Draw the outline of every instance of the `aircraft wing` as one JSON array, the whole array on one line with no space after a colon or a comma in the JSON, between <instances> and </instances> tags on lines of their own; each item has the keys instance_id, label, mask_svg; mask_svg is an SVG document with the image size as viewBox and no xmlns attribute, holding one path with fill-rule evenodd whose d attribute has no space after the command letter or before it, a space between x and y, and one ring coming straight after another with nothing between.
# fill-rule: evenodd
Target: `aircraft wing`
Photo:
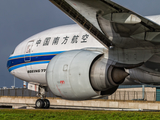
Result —
<instances>
[{"instance_id":1,"label":"aircraft wing","mask_svg":"<svg viewBox=\"0 0 160 120\"><path fill-rule=\"evenodd\" d=\"M114 42L112 40L114 36L114 34L118 34L122 37L129 37L137 39L150 41L153 42L160 42L159 37L160 39L160 26L156 23L128 9L127 9L120 5L110 0L50 0L50 1L64 12L77 23L91 34L100 42L105 46L111 48L114 46ZM112 28L109 31L108 28Z\"/></svg>"}]
</instances>

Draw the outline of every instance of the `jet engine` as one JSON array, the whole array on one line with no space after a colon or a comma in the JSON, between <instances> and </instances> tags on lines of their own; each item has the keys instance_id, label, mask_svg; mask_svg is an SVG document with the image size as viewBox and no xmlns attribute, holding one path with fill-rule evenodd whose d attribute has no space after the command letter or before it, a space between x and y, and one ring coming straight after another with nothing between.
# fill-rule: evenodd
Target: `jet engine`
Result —
<instances>
[{"instance_id":1,"label":"jet engine","mask_svg":"<svg viewBox=\"0 0 160 120\"><path fill-rule=\"evenodd\" d=\"M84 100L97 98L112 94L116 91L119 85L119 84L123 83L124 79L128 75L123 68L119 68L114 66L115 64L114 62L108 59L104 58L103 53L95 51L81 50L77 50L73 51L70 51L62 53L54 57L50 62L48 66L46 74L47 78L47 83L50 89L55 95L64 99L75 100Z\"/></svg>"}]
</instances>

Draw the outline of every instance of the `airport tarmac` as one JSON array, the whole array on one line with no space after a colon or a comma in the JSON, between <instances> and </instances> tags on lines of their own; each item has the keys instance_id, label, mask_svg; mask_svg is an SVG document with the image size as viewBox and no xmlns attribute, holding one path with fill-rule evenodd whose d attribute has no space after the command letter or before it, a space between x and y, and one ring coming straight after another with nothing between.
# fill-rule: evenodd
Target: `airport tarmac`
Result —
<instances>
[{"instance_id":1,"label":"airport tarmac","mask_svg":"<svg viewBox=\"0 0 160 120\"><path fill-rule=\"evenodd\" d=\"M155 110L141 109L137 109L121 108L117 108L101 107L92 107L76 106L72 106L56 105L51 105L49 109L43 109L46 110L86 110L101 111L135 111L139 112L137 111L142 112L149 111L156 112L160 112L160 110ZM28 105L24 104L15 104L3 103L3 106L2 103L0 103L0 109L24 109L33 110L37 110L37 107L36 109L34 104L26 104Z\"/></svg>"}]
</instances>

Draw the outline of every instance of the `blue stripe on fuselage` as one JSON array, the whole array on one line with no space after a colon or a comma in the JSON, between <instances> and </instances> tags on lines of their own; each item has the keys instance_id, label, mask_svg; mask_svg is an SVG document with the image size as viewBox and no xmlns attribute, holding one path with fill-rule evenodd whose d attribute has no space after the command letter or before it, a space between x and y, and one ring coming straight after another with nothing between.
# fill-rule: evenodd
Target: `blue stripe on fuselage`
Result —
<instances>
[{"instance_id":1,"label":"blue stripe on fuselage","mask_svg":"<svg viewBox=\"0 0 160 120\"><path fill-rule=\"evenodd\" d=\"M56 52L50 52L36 53L26 54L14 56L8 57L10 58L8 60L12 59L23 58L25 57L23 56L28 57L32 56L30 57L39 56L51 55L56 54L54 55L59 54L66 51L58 51Z\"/></svg>"},{"instance_id":2,"label":"blue stripe on fuselage","mask_svg":"<svg viewBox=\"0 0 160 120\"><path fill-rule=\"evenodd\" d=\"M27 54L23 55L13 56L9 57L9 59L7 63L7 65L9 72L10 72L15 69L26 66L37 64L44 64L49 63L49 62L52 58L58 54L62 53L63 52L65 51L61 51L59 52L53 52L37 53Z\"/></svg>"},{"instance_id":3,"label":"blue stripe on fuselage","mask_svg":"<svg viewBox=\"0 0 160 120\"><path fill-rule=\"evenodd\" d=\"M40 64L46 64L50 62L51 61L39 61L37 62L32 62L21 64L11 67L8 69L10 73L13 69L14 70L18 68L31 65Z\"/></svg>"}]
</instances>

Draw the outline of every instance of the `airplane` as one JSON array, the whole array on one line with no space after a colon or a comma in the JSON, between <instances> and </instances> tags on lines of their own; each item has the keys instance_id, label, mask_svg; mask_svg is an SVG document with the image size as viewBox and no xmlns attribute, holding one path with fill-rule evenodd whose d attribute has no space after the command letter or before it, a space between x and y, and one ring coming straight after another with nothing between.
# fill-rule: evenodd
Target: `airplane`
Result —
<instances>
[{"instance_id":1,"label":"airplane","mask_svg":"<svg viewBox=\"0 0 160 120\"><path fill-rule=\"evenodd\" d=\"M113 94L117 89L119 85L134 85L139 84L160 85L160 34L160 15L144 17L110 0L49 0L60 9L74 21L78 24L62 26L50 29L42 32L30 37L19 44L9 58L7 63L7 67L10 73L16 77L32 84L38 85L38 95L40 98L34 103L37 108L50 108L50 101L45 97L45 93L49 88L54 95L63 99L72 100L83 100L96 99Z\"/></svg>"}]
</instances>

